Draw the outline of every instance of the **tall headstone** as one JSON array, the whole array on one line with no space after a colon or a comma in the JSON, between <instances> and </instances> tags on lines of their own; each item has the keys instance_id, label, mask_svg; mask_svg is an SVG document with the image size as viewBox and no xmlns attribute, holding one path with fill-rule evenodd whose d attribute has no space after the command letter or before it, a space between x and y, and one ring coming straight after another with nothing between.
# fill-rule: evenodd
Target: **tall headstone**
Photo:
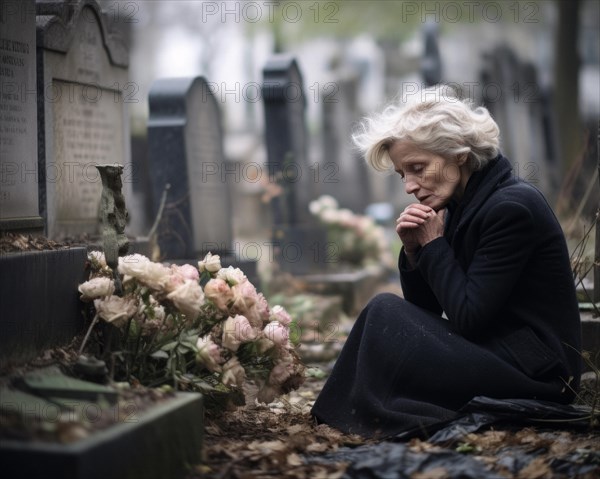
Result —
<instances>
[{"instance_id":1,"label":"tall headstone","mask_svg":"<svg viewBox=\"0 0 600 479\"><path fill-rule=\"evenodd\" d=\"M424 53L421 62L421 72L425 85L429 87L437 84L442 81L442 66L441 57L438 44L438 31L439 27L437 23L431 22L426 22L423 26Z\"/></svg>"},{"instance_id":2,"label":"tall headstone","mask_svg":"<svg viewBox=\"0 0 600 479\"><path fill-rule=\"evenodd\" d=\"M166 78L155 81L149 95L150 113L148 132L149 165L152 171L152 182L154 213L158 213L165 185L170 185L157 233L161 256L170 259L199 257L207 252L229 254L232 247L232 216L229 183L235 179L235 171L229 171L223 155L223 138L220 111L216 100L205 79L201 77L185 78Z\"/></svg>"},{"instance_id":3,"label":"tall headstone","mask_svg":"<svg viewBox=\"0 0 600 479\"><path fill-rule=\"evenodd\" d=\"M273 226L273 238L275 258L282 270L298 274L306 273L319 268L327 256L327 246L323 231L318 228L308 209L309 202L316 197L315 183L307 156L309 139L305 121L306 98L304 94L302 76L296 61L291 55L278 54L269 59L263 70L262 96L264 101L267 159L267 168L270 180L278 183L282 193L272 198Z\"/></svg>"},{"instance_id":4,"label":"tall headstone","mask_svg":"<svg viewBox=\"0 0 600 479\"><path fill-rule=\"evenodd\" d=\"M37 129L36 96L36 21L34 0L0 0L0 230L28 231L43 229L43 221L39 213L38 198Z\"/></svg>"},{"instance_id":5,"label":"tall headstone","mask_svg":"<svg viewBox=\"0 0 600 479\"><path fill-rule=\"evenodd\" d=\"M129 126L127 107L129 103L138 101L135 84L128 81L128 52L120 38L107 30L106 21L97 2L93 0L82 0L78 2L37 2L38 132L40 194L40 210L46 222L47 236L57 239L67 236L95 235L99 233L98 214L101 192L101 182L95 164L119 164L124 166L123 185L126 197L131 198L131 186L135 179L130 163Z\"/></svg>"},{"instance_id":6,"label":"tall headstone","mask_svg":"<svg viewBox=\"0 0 600 479\"><path fill-rule=\"evenodd\" d=\"M314 183L311 178L307 154L308 148L308 136L305 119L306 99L304 93L302 75L295 59L291 55L279 54L269 59L263 70L263 83L262 90L265 107L265 122L268 163L267 168L270 175L278 180L283 189L283 194L274 201L274 223L291 225L303 222L309 217L308 205L314 196Z\"/></svg>"},{"instance_id":7,"label":"tall headstone","mask_svg":"<svg viewBox=\"0 0 600 479\"><path fill-rule=\"evenodd\" d=\"M548 196L552 198L551 175L553 166L549 160L553 154L548 149L549 142L544 137L547 131L544 127L544 123L539 86L533 66L529 66L523 63L509 47L502 46L495 49L491 54L487 55L481 75L483 88L483 101L498 124L501 132L501 150L511 161L516 173L539 188Z\"/></svg>"},{"instance_id":8,"label":"tall headstone","mask_svg":"<svg viewBox=\"0 0 600 479\"><path fill-rule=\"evenodd\" d=\"M340 206L362 214L371 200L369 180L369 171L366 163L354 147L352 143L352 131L360 117L357 104L357 97L358 77L349 73L339 75L335 82L328 82L321 93L322 114L323 122L322 146L323 156L318 168L313 168L314 179L317 185L319 195L328 194L336 198Z\"/></svg>"}]
</instances>

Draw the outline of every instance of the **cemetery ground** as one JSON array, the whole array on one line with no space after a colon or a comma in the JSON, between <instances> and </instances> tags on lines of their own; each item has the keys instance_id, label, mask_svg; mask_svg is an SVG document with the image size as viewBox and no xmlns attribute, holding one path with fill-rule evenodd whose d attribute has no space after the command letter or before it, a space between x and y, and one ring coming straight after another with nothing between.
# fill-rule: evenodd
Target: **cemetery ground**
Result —
<instances>
[{"instance_id":1,"label":"cemetery ground","mask_svg":"<svg viewBox=\"0 0 600 479\"><path fill-rule=\"evenodd\" d=\"M233 479L256 478L332 479L346 477L384 477L426 479L459 478L509 478L528 479L571 478L592 479L600 476L600 436L598 426L585 428L531 426L507 425L480 430L451 441L436 444L417 438L401 442L384 442L342 433L324 424L316 424L309 411L324 384L334 360L307 362L307 379L301 387L268 405L255 403L230 411L206 414L201 464L193 466L185 479ZM16 371L10 371L13 375L54 364L69 367L77 357L78 337L70 346L49 350ZM592 378L584 385L590 399L600 402L598 378Z\"/></svg>"},{"instance_id":2,"label":"cemetery ground","mask_svg":"<svg viewBox=\"0 0 600 479\"><path fill-rule=\"evenodd\" d=\"M465 478L517 478L522 479L577 478L592 479L600 475L600 436L597 428L548 427L515 425L487 428L450 441L436 444L417 438L401 442L385 442L344 434L324 424L316 424L309 411L324 384L335 360L333 356L339 350L353 321L342 314L339 333L331 344L305 353L307 370L305 382L299 389L279 398L269 405L252 403L234 410L206 414L201 463L191 468L185 479L293 478L298 479L357 477L408 477L418 479ZM78 356L77 350L81 338L76 338L70 346L49 350L12 374L58 364L68 369ZM598 404L600 400L599 378L588 374L589 380L584 384L585 402ZM381 290L399 292L396 285L387 285ZM35 244L27 244L21 248L35 248Z\"/></svg>"},{"instance_id":3,"label":"cemetery ground","mask_svg":"<svg viewBox=\"0 0 600 479\"><path fill-rule=\"evenodd\" d=\"M269 405L250 404L231 412L207 418L204 441L203 464L197 466L187 479L292 478L296 479L373 478L377 477L427 479L458 478L512 478L527 479L572 478L592 479L600 476L600 435L596 415L595 424L584 428L562 427L558 429L535 425L511 424L485 428L453 440L435 444L418 438L394 443L345 434L324 424L317 424L309 412L335 362L324 347L322 359L316 353L306 360L307 378L301 387ZM582 386L580 402L597 405L600 401L600 378L589 372ZM335 349L339 350L353 322L348 318L342 318ZM402 293L396 284L381 286L378 292Z\"/></svg>"}]
</instances>

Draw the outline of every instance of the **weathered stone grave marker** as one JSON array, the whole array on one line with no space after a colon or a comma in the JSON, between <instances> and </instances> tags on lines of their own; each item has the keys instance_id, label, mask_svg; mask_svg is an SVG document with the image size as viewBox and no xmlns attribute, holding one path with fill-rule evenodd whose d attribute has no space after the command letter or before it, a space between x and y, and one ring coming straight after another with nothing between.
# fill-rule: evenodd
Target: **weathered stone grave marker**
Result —
<instances>
[{"instance_id":1,"label":"weathered stone grave marker","mask_svg":"<svg viewBox=\"0 0 600 479\"><path fill-rule=\"evenodd\" d=\"M0 0L0 230L5 231L40 231L43 227L43 221L39 213L38 194L37 118L36 113L36 46L35 5L34 0Z\"/></svg>"},{"instance_id":2,"label":"weathered stone grave marker","mask_svg":"<svg viewBox=\"0 0 600 479\"><path fill-rule=\"evenodd\" d=\"M57 239L67 236L98 233L98 208L101 192L101 182L95 164L119 164L124 166L123 184L126 197L131 197L131 184L135 180L129 158L129 135L127 103L135 101L136 84L128 81L128 53L122 41L107 30L105 19L98 4L92 0L84 0L75 3L41 2L37 3L38 75L38 101L40 209L45 219L47 236Z\"/></svg>"}]
</instances>

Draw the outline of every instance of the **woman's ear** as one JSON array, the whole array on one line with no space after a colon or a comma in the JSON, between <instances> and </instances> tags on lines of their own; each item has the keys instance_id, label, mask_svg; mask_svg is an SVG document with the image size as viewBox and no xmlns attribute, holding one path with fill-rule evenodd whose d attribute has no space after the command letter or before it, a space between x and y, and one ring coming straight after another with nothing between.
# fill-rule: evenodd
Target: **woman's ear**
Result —
<instances>
[{"instance_id":1,"label":"woman's ear","mask_svg":"<svg viewBox=\"0 0 600 479\"><path fill-rule=\"evenodd\" d=\"M460 166L461 166L467 162L468 157L468 153L463 153L465 154L458 155L457 158L457 165Z\"/></svg>"}]
</instances>

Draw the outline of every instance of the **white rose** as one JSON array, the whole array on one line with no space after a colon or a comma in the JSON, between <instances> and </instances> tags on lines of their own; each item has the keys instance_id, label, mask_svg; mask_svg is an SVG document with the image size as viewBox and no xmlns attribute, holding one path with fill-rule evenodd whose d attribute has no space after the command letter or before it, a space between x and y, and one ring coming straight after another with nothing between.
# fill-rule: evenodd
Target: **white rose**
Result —
<instances>
[{"instance_id":1,"label":"white rose","mask_svg":"<svg viewBox=\"0 0 600 479\"><path fill-rule=\"evenodd\" d=\"M292 319L288 312L280 305L276 305L271 309L270 316L270 321L276 321L288 328L291 323Z\"/></svg>"},{"instance_id":2,"label":"white rose","mask_svg":"<svg viewBox=\"0 0 600 479\"><path fill-rule=\"evenodd\" d=\"M78 286L78 289L81 294L80 300L85 301L90 301L94 299L112 295L115 291L114 282L110 278L104 277L96 277Z\"/></svg>"},{"instance_id":3,"label":"white rose","mask_svg":"<svg viewBox=\"0 0 600 479\"><path fill-rule=\"evenodd\" d=\"M133 277L150 288L158 291L162 291L168 283L172 273L171 269L159 263L154 263L144 256L139 254L135 254L119 258L118 269L119 273Z\"/></svg>"},{"instance_id":4,"label":"white rose","mask_svg":"<svg viewBox=\"0 0 600 479\"><path fill-rule=\"evenodd\" d=\"M190 280L186 280L183 284L179 286L173 291L167 295L167 299L171 300L178 309L186 316L189 321L193 321L197 318L204 300L204 295L200 286L196 281Z\"/></svg>"},{"instance_id":5,"label":"white rose","mask_svg":"<svg viewBox=\"0 0 600 479\"><path fill-rule=\"evenodd\" d=\"M217 273L221 269L220 256L218 255L212 255L209 251L206 255L203 260L198 262L198 269L202 274L205 270L210 273Z\"/></svg>"},{"instance_id":6,"label":"white rose","mask_svg":"<svg viewBox=\"0 0 600 479\"><path fill-rule=\"evenodd\" d=\"M100 268L107 267L107 265L104 253L99 251L92 251L88 253L88 259L92 264L95 267Z\"/></svg>"},{"instance_id":7,"label":"white rose","mask_svg":"<svg viewBox=\"0 0 600 479\"><path fill-rule=\"evenodd\" d=\"M99 317L105 321L113 324L118 327L121 327L125 325L128 319L132 318L137 313L137 305L135 299L126 297L127 298L123 298L114 295L104 298L94 299L94 306Z\"/></svg>"},{"instance_id":8,"label":"white rose","mask_svg":"<svg viewBox=\"0 0 600 479\"><path fill-rule=\"evenodd\" d=\"M338 208L338 204L337 200L333 197L329 195L322 195L319 199L320 205L321 203L321 208L326 209L336 209Z\"/></svg>"},{"instance_id":9,"label":"white rose","mask_svg":"<svg viewBox=\"0 0 600 479\"><path fill-rule=\"evenodd\" d=\"M231 285L235 285L243 282L247 280L247 278L243 272L238 268L233 268L231 265L227 268L223 268L219 270L216 277L225 281Z\"/></svg>"}]
</instances>

